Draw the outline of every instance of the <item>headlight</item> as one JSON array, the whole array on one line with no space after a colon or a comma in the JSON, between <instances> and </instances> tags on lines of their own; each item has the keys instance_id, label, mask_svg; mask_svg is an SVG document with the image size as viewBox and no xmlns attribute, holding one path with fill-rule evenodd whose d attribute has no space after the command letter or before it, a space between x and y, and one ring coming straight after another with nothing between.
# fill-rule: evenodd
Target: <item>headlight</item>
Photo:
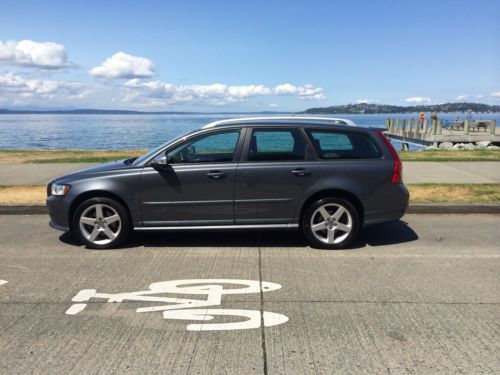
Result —
<instances>
[{"instance_id":1,"label":"headlight","mask_svg":"<svg viewBox=\"0 0 500 375\"><path fill-rule=\"evenodd\" d=\"M70 185L52 183L51 188L51 195L57 196L61 196L64 195L69 192L70 189Z\"/></svg>"}]
</instances>

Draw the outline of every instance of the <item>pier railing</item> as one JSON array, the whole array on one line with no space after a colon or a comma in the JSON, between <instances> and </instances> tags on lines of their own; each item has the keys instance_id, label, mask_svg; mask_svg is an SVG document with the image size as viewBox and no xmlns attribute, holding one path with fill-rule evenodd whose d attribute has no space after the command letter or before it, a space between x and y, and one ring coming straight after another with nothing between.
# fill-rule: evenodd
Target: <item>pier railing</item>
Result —
<instances>
[{"instance_id":1,"label":"pier railing","mask_svg":"<svg viewBox=\"0 0 500 375\"><path fill-rule=\"evenodd\" d=\"M494 143L500 143L500 133L497 129L495 119L490 120L462 121L455 121L445 125L442 120L425 120L421 122L417 119L386 119L386 136L391 139L396 140L405 144L412 144L424 146L433 145L437 146L441 143L445 142L458 143L473 143L481 141L490 141Z\"/></svg>"}]
</instances>

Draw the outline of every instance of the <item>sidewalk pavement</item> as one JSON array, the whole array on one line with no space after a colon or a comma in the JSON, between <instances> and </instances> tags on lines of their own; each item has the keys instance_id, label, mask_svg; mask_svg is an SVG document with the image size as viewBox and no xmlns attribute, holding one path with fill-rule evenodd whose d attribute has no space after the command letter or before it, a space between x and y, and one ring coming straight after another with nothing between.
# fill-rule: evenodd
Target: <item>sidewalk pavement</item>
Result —
<instances>
[{"instance_id":1,"label":"sidewalk pavement","mask_svg":"<svg viewBox=\"0 0 500 375\"><path fill-rule=\"evenodd\" d=\"M403 162L403 178L405 183L500 183L500 162L486 162Z\"/></svg>"},{"instance_id":2,"label":"sidewalk pavement","mask_svg":"<svg viewBox=\"0 0 500 375\"><path fill-rule=\"evenodd\" d=\"M71 172L80 169L95 165L95 163L42 163L38 164L0 164L0 185L45 185L47 184L57 177Z\"/></svg>"},{"instance_id":3,"label":"sidewalk pavement","mask_svg":"<svg viewBox=\"0 0 500 375\"><path fill-rule=\"evenodd\" d=\"M405 183L500 183L500 162L495 162L404 162L403 173ZM0 185L42 185L46 184L58 176L93 165L89 163L46 163L42 164L0 164Z\"/></svg>"}]
</instances>

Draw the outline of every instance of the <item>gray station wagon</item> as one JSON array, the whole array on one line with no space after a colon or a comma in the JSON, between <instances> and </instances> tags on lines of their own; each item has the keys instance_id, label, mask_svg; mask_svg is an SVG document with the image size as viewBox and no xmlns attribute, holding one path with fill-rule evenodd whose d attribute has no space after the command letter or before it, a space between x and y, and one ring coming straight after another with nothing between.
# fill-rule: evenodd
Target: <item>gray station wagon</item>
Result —
<instances>
[{"instance_id":1,"label":"gray station wagon","mask_svg":"<svg viewBox=\"0 0 500 375\"><path fill-rule=\"evenodd\" d=\"M262 229L302 229L310 244L315 247L333 249L345 247L353 241L363 226L397 220L405 213L410 195L402 182L402 164L395 150L379 129L356 127L352 120L310 117L271 117L224 120L209 124L201 129L164 144L141 157L112 162L81 170L58 178L47 186L47 204L50 215L50 225L54 228L73 233L80 241L92 248L110 248L120 245L133 230L140 231Z\"/></svg>"}]
</instances>

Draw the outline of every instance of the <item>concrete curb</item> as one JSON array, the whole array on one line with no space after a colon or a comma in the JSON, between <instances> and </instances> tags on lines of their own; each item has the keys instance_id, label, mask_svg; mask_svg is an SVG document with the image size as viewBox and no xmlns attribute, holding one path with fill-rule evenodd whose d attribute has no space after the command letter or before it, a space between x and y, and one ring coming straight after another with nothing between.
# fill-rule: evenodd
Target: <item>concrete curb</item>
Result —
<instances>
[{"instance_id":1,"label":"concrete curb","mask_svg":"<svg viewBox=\"0 0 500 375\"><path fill-rule=\"evenodd\" d=\"M408 214L500 214L500 203L472 203L468 204L464 203L460 204L442 203L435 203L431 204L416 204L410 205L407 211Z\"/></svg>"},{"instance_id":2,"label":"concrete curb","mask_svg":"<svg viewBox=\"0 0 500 375\"><path fill-rule=\"evenodd\" d=\"M434 204L414 204L410 205L407 211L407 214L500 214L500 203L457 204L443 203L436 203ZM47 207L40 205L0 205L0 215L23 215L46 214L48 213Z\"/></svg>"},{"instance_id":3,"label":"concrete curb","mask_svg":"<svg viewBox=\"0 0 500 375\"><path fill-rule=\"evenodd\" d=\"M24 215L43 214L47 214L48 210L46 206L40 205L0 205L0 215Z\"/></svg>"}]
</instances>

